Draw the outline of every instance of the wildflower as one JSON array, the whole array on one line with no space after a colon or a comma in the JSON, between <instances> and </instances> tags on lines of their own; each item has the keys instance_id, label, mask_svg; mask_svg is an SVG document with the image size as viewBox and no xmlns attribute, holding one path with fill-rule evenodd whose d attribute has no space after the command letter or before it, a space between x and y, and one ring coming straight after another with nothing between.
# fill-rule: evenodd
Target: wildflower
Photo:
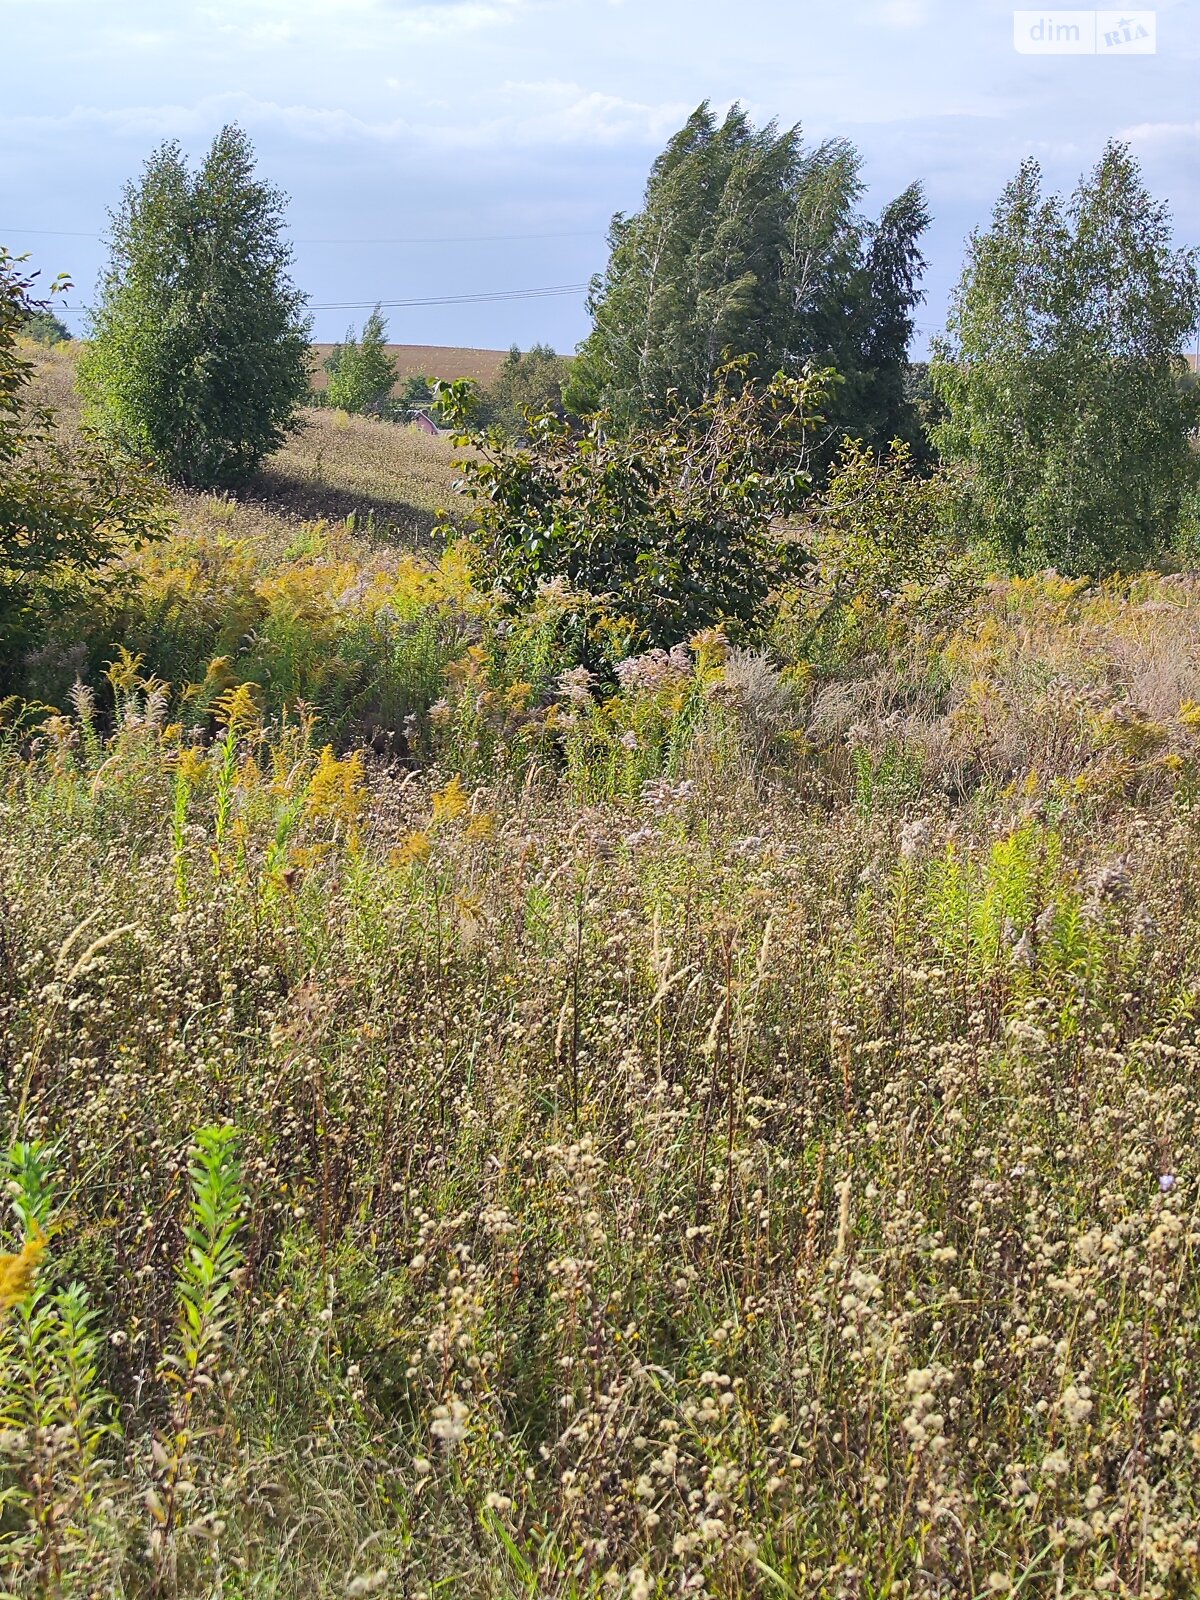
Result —
<instances>
[{"instance_id":1,"label":"wildflower","mask_svg":"<svg viewBox=\"0 0 1200 1600\"><path fill-rule=\"evenodd\" d=\"M369 797L364 779L362 757L357 753L340 760L335 757L331 746L325 746L309 783L306 798L306 812L311 819L328 819L353 829L362 815Z\"/></svg>"},{"instance_id":2,"label":"wildflower","mask_svg":"<svg viewBox=\"0 0 1200 1600\"><path fill-rule=\"evenodd\" d=\"M431 1435L449 1447L459 1442L465 1437L466 1429L467 1407L462 1401L452 1401L449 1406L441 1405L436 1407L430 1429Z\"/></svg>"},{"instance_id":3,"label":"wildflower","mask_svg":"<svg viewBox=\"0 0 1200 1600\"><path fill-rule=\"evenodd\" d=\"M432 799L434 824L454 820L463 814L469 807L469 799L463 787L460 776L456 774L442 789L434 793Z\"/></svg>"},{"instance_id":4,"label":"wildflower","mask_svg":"<svg viewBox=\"0 0 1200 1600\"><path fill-rule=\"evenodd\" d=\"M690 659L685 659L682 663L664 650L656 649L626 659L618 663L615 669L618 681L623 691L632 694L651 694L666 688L674 687L683 675L690 672Z\"/></svg>"},{"instance_id":5,"label":"wildflower","mask_svg":"<svg viewBox=\"0 0 1200 1600\"><path fill-rule=\"evenodd\" d=\"M204 752L194 747L189 747L180 751L175 761L175 769L178 776L191 788L198 786L208 774L209 766Z\"/></svg>"},{"instance_id":6,"label":"wildflower","mask_svg":"<svg viewBox=\"0 0 1200 1600\"><path fill-rule=\"evenodd\" d=\"M469 822L465 831L465 836L468 841L477 842L491 838L495 833L495 818L491 812L483 811L474 815Z\"/></svg>"},{"instance_id":7,"label":"wildflower","mask_svg":"<svg viewBox=\"0 0 1200 1600\"><path fill-rule=\"evenodd\" d=\"M692 797L695 787L694 780L684 780L674 783L665 778L647 780L642 786L641 797L643 805L649 810L661 812L670 809Z\"/></svg>"},{"instance_id":8,"label":"wildflower","mask_svg":"<svg viewBox=\"0 0 1200 1600\"><path fill-rule=\"evenodd\" d=\"M1082 1427L1092 1412L1093 1403L1090 1397L1091 1391L1086 1385L1071 1384L1064 1392L1062 1398L1062 1412L1071 1427Z\"/></svg>"},{"instance_id":9,"label":"wildflower","mask_svg":"<svg viewBox=\"0 0 1200 1600\"><path fill-rule=\"evenodd\" d=\"M920 850L929 838L930 826L926 820L917 818L903 824L900 830L899 855L904 859L912 859Z\"/></svg>"},{"instance_id":10,"label":"wildflower","mask_svg":"<svg viewBox=\"0 0 1200 1600\"><path fill-rule=\"evenodd\" d=\"M377 1593L387 1584L389 1573L387 1568L382 1568L370 1574L353 1578L346 1583L345 1593L352 1600L358 1600L362 1597Z\"/></svg>"},{"instance_id":11,"label":"wildflower","mask_svg":"<svg viewBox=\"0 0 1200 1600\"><path fill-rule=\"evenodd\" d=\"M419 830L410 833L390 853L389 859L392 865L404 869L427 859L431 852L431 841L428 833Z\"/></svg>"},{"instance_id":12,"label":"wildflower","mask_svg":"<svg viewBox=\"0 0 1200 1600\"><path fill-rule=\"evenodd\" d=\"M262 716L256 696L261 693L258 684L243 682L228 689L218 697L215 707L219 721L234 735L261 724Z\"/></svg>"},{"instance_id":13,"label":"wildflower","mask_svg":"<svg viewBox=\"0 0 1200 1600\"><path fill-rule=\"evenodd\" d=\"M1177 1180L1173 1173L1162 1173L1159 1178L1159 1185L1160 1191L1164 1194L1171 1192L1176 1186Z\"/></svg>"},{"instance_id":14,"label":"wildflower","mask_svg":"<svg viewBox=\"0 0 1200 1600\"><path fill-rule=\"evenodd\" d=\"M1123 899L1128 892L1131 879L1129 854L1124 854L1111 863L1097 869L1088 880L1091 900L1099 905Z\"/></svg>"},{"instance_id":15,"label":"wildflower","mask_svg":"<svg viewBox=\"0 0 1200 1600\"><path fill-rule=\"evenodd\" d=\"M32 1219L33 1235L26 1240L19 1252L0 1254L0 1310L8 1309L20 1302L31 1290L35 1274L46 1247L46 1237L36 1219Z\"/></svg>"},{"instance_id":16,"label":"wildflower","mask_svg":"<svg viewBox=\"0 0 1200 1600\"><path fill-rule=\"evenodd\" d=\"M558 691L571 705L584 705L592 699L591 691L595 683L592 673L586 667L580 666L563 672L558 677Z\"/></svg>"}]
</instances>

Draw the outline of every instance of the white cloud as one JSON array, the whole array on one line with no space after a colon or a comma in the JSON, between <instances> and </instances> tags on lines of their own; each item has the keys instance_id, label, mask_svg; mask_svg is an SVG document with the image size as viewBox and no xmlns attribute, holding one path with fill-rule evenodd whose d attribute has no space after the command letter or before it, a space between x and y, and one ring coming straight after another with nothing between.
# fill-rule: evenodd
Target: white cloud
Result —
<instances>
[{"instance_id":1,"label":"white cloud","mask_svg":"<svg viewBox=\"0 0 1200 1600\"><path fill-rule=\"evenodd\" d=\"M203 136L234 120L252 131L266 127L280 128L295 139L324 144L343 142L432 146L439 149L490 150L506 147L659 144L682 120L688 109L681 103L645 104L566 83L508 84L500 98L510 104L488 116L467 117L460 106L447 106L442 119L428 115L369 121L343 109L262 100L243 94L210 95L190 105L168 104L104 108L80 106L57 116L0 116L0 127L11 133L47 137L101 130L112 138L155 138Z\"/></svg>"},{"instance_id":2,"label":"white cloud","mask_svg":"<svg viewBox=\"0 0 1200 1600\"><path fill-rule=\"evenodd\" d=\"M881 0L874 13L877 19L889 27L900 29L913 29L926 26L931 21L929 0Z\"/></svg>"},{"instance_id":3,"label":"white cloud","mask_svg":"<svg viewBox=\"0 0 1200 1600\"><path fill-rule=\"evenodd\" d=\"M1189 122L1173 123L1165 122L1136 124L1120 131L1117 137L1136 145L1153 146L1161 148L1184 147L1200 141L1200 119Z\"/></svg>"}]
</instances>

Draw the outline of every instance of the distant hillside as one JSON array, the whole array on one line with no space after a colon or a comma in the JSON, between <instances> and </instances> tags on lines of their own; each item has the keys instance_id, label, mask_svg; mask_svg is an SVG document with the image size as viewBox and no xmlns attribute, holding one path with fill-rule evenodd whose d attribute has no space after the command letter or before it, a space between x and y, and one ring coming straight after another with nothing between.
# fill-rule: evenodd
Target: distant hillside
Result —
<instances>
[{"instance_id":1,"label":"distant hillside","mask_svg":"<svg viewBox=\"0 0 1200 1600\"><path fill-rule=\"evenodd\" d=\"M386 349L397 364L398 378L401 382L410 376L421 375L446 381L467 377L486 385L494 380L507 353L503 350L395 344L389 344ZM329 381L323 364L334 346L328 343L313 344L314 388L323 389Z\"/></svg>"}]
</instances>

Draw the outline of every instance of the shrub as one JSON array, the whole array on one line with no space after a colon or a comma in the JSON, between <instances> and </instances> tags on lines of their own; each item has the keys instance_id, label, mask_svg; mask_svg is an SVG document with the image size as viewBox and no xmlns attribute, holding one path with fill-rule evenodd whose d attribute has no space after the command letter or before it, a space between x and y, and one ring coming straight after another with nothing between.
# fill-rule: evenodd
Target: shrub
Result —
<instances>
[{"instance_id":1,"label":"shrub","mask_svg":"<svg viewBox=\"0 0 1200 1600\"><path fill-rule=\"evenodd\" d=\"M776 519L800 506L812 484L806 468L809 439L826 374L732 387L742 372L727 368L712 399L692 409L678 407L668 423L618 436L600 414L577 431L549 412L528 417L529 446L517 447L495 431L471 431L471 386L461 383L440 387L442 409L472 453L461 462L466 492L472 498L481 575L511 611L531 603L544 585L557 579L583 598L585 621L579 643L580 660L614 659L644 646L670 646L701 628L724 622L735 632L753 630L770 589L804 564L803 548L776 532Z\"/></svg>"},{"instance_id":2,"label":"shrub","mask_svg":"<svg viewBox=\"0 0 1200 1600\"><path fill-rule=\"evenodd\" d=\"M23 275L18 262L0 248L0 686L4 685L21 653L36 641L50 614L79 599L82 586L95 584L118 550L154 535L160 529L162 497L155 485L132 461L87 436L76 449L65 446L49 409L30 405L27 392L33 369L17 348L30 316L46 309L32 298L33 280Z\"/></svg>"}]
</instances>

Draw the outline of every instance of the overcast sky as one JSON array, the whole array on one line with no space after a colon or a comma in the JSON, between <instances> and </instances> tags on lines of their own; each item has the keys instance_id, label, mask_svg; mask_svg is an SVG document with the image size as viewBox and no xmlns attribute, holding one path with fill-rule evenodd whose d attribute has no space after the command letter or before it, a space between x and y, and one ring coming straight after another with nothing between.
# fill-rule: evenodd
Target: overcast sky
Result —
<instances>
[{"instance_id":1,"label":"overcast sky","mask_svg":"<svg viewBox=\"0 0 1200 1600\"><path fill-rule=\"evenodd\" d=\"M1154 192L1170 203L1181 241L1200 241L1200 0L1159 0L1156 56L1022 56L1013 49L1012 7L986 0L317 0L0 0L0 240L52 273L69 269L85 304L101 261L105 212L154 146L173 137L196 156L225 122L238 121L252 136L264 173L289 194L297 278L315 306L580 285L605 262L605 232L613 211L637 208L650 162L697 102L744 102L756 121L800 123L808 140L845 134L863 150L871 213L915 177L925 182L934 216L923 331L940 326L970 228L986 220L999 189L1027 154L1040 158L1054 187L1070 187L1113 135L1131 140ZM588 329L582 294L390 311L390 338L399 342L502 346L543 340L569 351ZM334 339L360 311L317 310L316 337Z\"/></svg>"}]
</instances>

